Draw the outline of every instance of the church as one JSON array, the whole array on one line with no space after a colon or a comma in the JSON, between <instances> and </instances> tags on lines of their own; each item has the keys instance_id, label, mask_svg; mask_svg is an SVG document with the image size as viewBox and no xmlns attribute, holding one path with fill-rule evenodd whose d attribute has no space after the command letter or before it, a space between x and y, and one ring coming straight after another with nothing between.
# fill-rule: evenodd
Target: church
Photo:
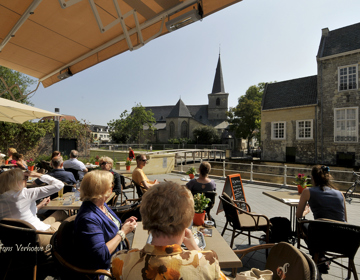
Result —
<instances>
[{"instance_id":1,"label":"church","mask_svg":"<svg viewBox=\"0 0 360 280\"><path fill-rule=\"evenodd\" d=\"M156 130L152 140L155 143L167 143L169 139L182 138L188 138L193 139L193 135L192 131L196 128L202 126L212 126L218 130L220 136L223 136L229 124L227 120L228 102L228 95L225 91L221 65L220 53L219 55L212 91L208 96L208 103L204 105L186 105L180 98L176 105L162 106L151 106L145 107L146 110L150 110L153 112L156 122L155 126Z\"/></svg>"}]
</instances>

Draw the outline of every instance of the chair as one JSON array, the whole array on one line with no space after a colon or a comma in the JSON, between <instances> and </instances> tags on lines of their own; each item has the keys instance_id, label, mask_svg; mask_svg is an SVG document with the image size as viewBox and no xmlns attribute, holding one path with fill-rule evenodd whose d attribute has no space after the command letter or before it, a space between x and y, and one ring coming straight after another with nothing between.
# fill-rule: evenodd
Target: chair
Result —
<instances>
[{"instance_id":1,"label":"chair","mask_svg":"<svg viewBox=\"0 0 360 280\"><path fill-rule=\"evenodd\" d=\"M133 198L135 198L135 187L133 183L132 179L131 179L120 174L121 183L122 187L121 197L120 200L122 204L123 202L123 194L127 200L126 192L127 193L133 192ZM126 180L130 181L129 182L129 184L126 184ZM131 189L133 190L130 190Z\"/></svg>"},{"instance_id":2,"label":"chair","mask_svg":"<svg viewBox=\"0 0 360 280\"><path fill-rule=\"evenodd\" d=\"M57 232L53 236L51 240L52 249L52 253L54 260L59 272L61 279L93 279L93 277L97 277L99 280L101 275L105 275L112 278L112 274L108 271L103 269L84 269L80 268L76 265L76 261L77 257L74 253L76 246L74 238L74 224L76 216L75 215L68 218L62 222ZM130 248L127 238L125 242L129 249Z\"/></svg>"},{"instance_id":3,"label":"chair","mask_svg":"<svg viewBox=\"0 0 360 280\"><path fill-rule=\"evenodd\" d=\"M214 223L215 228L216 226L216 224L214 218L213 219L210 213L211 210L215 204L215 200L217 193L214 191L191 191L193 196L197 194L198 193L202 193L208 198L211 200L208 204L208 206L205 210L207 214L209 220L213 221Z\"/></svg>"},{"instance_id":4,"label":"chair","mask_svg":"<svg viewBox=\"0 0 360 280\"><path fill-rule=\"evenodd\" d=\"M142 190L146 191L146 189L142 186L138 184L133 180L132 179L132 183L135 185L137 194L138 194L138 198L141 198L143 194L143 191Z\"/></svg>"},{"instance_id":5,"label":"chair","mask_svg":"<svg viewBox=\"0 0 360 280\"><path fill-rule=\"evenodd\" d=\"M38 274L44 275L44 277L52 273L51 272L53 264L52 260L42 252L39 243L39 238L38 234L53 234L53 232L39 231L29 223L22 220L5 218L0 221L0 265L1 263L0 276L1 279L36 279ZM37 248L40 250L21 250L18 248Z\"/></svg>"},{"instance_id":6,"label":"chair","mask_svg":"<svg viewBox=\"0 0 360 280\"><path fill-rule=\"evenodd\" d=\"M64 170L69 172L73 173L74 177L76 181L79 180L79 175L78 172L80 171L72 168L64 168Z\"/></svg>"},{"instance_id":7,"label":"chair","mask_svg":"<svg viewBox=\"0 0 360 280\"><path fill-rule=\"evenodd\" d=\"M300 229L303 225L308 224L308 228L307 233L302 232L304 237L313 256L315 263L318 265L330 260L332 262L348 270L348 280L351 276L352 271L355 279L358 280L358 276L354 262L354 258L360 245L360 226L359 226L337 221L322 219L324 220L305 220L299 221ZM334 260L340 258L348 258L348 267ZM326 259L325 261L319 261L319 254L324 254Z\"/></svg>"},{"instance_id":8,"label":"chair","mask_svg":"<svg viewBox=\"0 0 360 280\"><path fill-rule=\"evenodd\" d=\"M224 228L222 232L222 237L227 229L228 230L232 231L232 236L230 246L232 249L234 240L238 235L243 234L244 231L249 233L247 233L249 244L251 244L251 237L261 240L263 239L261 238L250 234L250 232L257 231L263 231L266 233L265 242L268 243L269 241L269 236L270 222L268 218L264 215L253 213L251 211L250 205L245 202L241 201L232 200L226 193L219 197L222 203L223 207L225 213L226 221ZM240 204L245 203L249 211L247 212L239 207L234 203Z\"/></svg>"},{"instance_id":9,"label":"chair","mask_svg":"<svg viewBox=\"0 0 360 280\"><path fill-rule=\"evenodd\" d=\"M292 245L285 242L281 242L276 244L264 244L250 247L250 248L238 250L234 250L235 254L240 255L239 258L242 260L246 254L263 249L271 249L266 262L265 269L270 269L273 273L273 280L287 279L296 280L316 280L320 279L320 275L318 271L317 267L315 263L309 256L302 252Z\"/></svg>"}]
</instances>

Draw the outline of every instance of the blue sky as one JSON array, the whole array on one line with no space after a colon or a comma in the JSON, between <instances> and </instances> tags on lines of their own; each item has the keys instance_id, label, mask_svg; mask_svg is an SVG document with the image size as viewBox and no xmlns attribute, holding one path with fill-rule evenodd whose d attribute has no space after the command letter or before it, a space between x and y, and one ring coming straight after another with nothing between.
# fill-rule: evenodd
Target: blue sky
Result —
<instances>
[{"instance_id":1,"label":"blue sky","mask_svg":"<svg viewBox=\"0 0 360 280\"><path fill-rule=\"evenodd\" d=\"M235 107L238 99L250 86L263 82L288 80L317 74L316 57L321 36L321 29L328 27L329 31L360 22L360 0L304 0L300 1L280 0L244 0L191 25L156 39L136 51L121 54L45 89L41 85L31 99L36 107L51 111L57 106L62 114L74 115L78 120L85 120L93 124L106 125L111 119L117 119L123 110L129 110L138 103L148 106L175 105L180 97L186 105L208 104L207 94L211 93L219 52L219 44L221 48L221 58L225 89L229 94L229 107Z\"/></svg>"}]
</instances>

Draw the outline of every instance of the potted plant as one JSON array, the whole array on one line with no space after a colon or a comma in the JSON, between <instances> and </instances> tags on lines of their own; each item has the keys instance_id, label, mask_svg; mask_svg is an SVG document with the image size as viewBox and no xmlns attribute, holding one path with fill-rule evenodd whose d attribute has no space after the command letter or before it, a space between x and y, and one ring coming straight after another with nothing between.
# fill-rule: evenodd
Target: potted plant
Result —
<instances>
[{"instance_id":1,"label":"potted plant","mask_svg":"<svg viewBox=\"0 0 360 280\"><path fill-rule=\"evenodd\" d=\"M302 174L299 173L296 177L295 175L295 179L294 183L297 185L298 189L298 193L301 194L304 189L308 186L311 186L311 184L308 184L309 176L304 176L306 175Z\"/></svg>"},{"instance_id":2,"label":"potted plant","mask_svg":"<svg viewBox=\"0 0 360 280\"><path fill-rule=\"evenodd\" d=\"M185 173L189 175L190 179L193 179L196 174L196 170L195 167L190 167L188 171Z\"/></svg>"},{"instance_id":3,"label":"potted plant","mask_svg":"<svg viewBox=\"0 0 360 280\"><path fill-rule=\"evenodd\" d=\"M199 226L204 224L205 218L205 210L208 206L208 204L211 200L208 198L202 193L198 193L194 195L194 206L195 212L193 222L193 224Z\"/></svg>"},{"instance_id":4,"label":"potted plant","mask_svg":"<svg viewBox=\"0 0 360 280\"><path fill-rule=\"evenodd\" d=\"M95 165L99 165L99 158L101 158L97 155L95 158Z\"/></svg>"},{"instance_id":5,"label":"potted plant","mask_svg":"<svg viewBox=\"0 0 360 280\"><path fill-rule=\"evenodd\" d=\"M28 169L29 171L33 171L34 170L35 160L34 162L33 158L29 158L31 159L27 160Z\"/></svg>"},{"instance_id":6,"label":"potted plant","mask_svg":"<svg viewBox=\"0 0 360 280\"><path fill-rule=\"evenodd\" d=\"M127 158L125 163L126 169L126 170L130 170L131 164L132 161L128 158Z\"/></svg>"}]
</instances>

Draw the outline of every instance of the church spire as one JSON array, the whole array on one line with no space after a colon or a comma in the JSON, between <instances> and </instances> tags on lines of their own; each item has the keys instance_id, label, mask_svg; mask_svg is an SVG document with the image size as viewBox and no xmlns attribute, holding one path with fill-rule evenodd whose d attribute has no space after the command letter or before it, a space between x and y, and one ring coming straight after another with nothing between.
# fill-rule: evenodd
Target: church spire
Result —
<instances>
[{"instance_id":1,"label":"church spire","mask_svg":"<svg viewBox=\"0 0 360 280\"><path fill-rule=\"evenodd\" d=\"M212 94L217 93L225 93L225 91L223 79L221 64L220 53L220 49L219 52L219 57L217 66L215 76L212 90Z\"/></svg>"}]
</instances>

